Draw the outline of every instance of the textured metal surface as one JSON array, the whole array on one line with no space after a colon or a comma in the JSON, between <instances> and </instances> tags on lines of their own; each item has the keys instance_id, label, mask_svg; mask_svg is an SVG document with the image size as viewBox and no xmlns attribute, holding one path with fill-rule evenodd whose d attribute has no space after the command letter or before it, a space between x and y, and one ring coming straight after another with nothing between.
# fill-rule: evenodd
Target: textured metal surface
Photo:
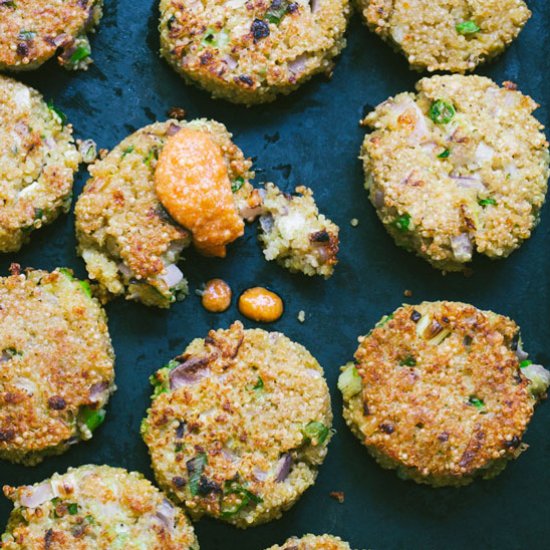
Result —
<instances>
[{"instance_id":1,"label":"textured metal surface","mask_svg":"<svg viewBox=\"0 0 550 550\"><path fill-rule=\"evenodd\" d=\"M171 105L186 107L189 117L208 116L226 124L245 153L255 158L259 181L272 180L288 190L300 182L314 188L320 208L342 226L341 262L330 282L290 274L263 260L253 227L231 248L227 260L205 260L190 252L182 265L193 289L213 275L230 281L236 294L252 284L268 285L285 298L286 315L272 327L307 346L324 366L332 392L336 434L317 482L281 520L245 532L205 519L196 526L202 550L261 550L294 534L333 532L350 541L354 548L393 549L488 548L511 549L544 547L550 535L550 442L546 427L550 419L550 404L540 406L525 438L532 447L496 479L460 489L435 490L399 480L394 473L381 470L345 426L341 416L341 399L335 388L339 366L352 357L358 335L366 333L381 316L403 303L435 299L457 299L512 316L522 327L526 347L536 361L550 366L549 271L550 210L546 207L534 236L505 262L475 261L473 277L439 274L425 262L394 246L378 221L362 187L362 172L357 156L364 132L357 125L364 109L413 86L419 75L409 71L404 60L361 26L356 15L348 31L349 44L338 63L331 83L318 78L290 97L264 107L248 109L209 99L206 94L186 86L158 57L157 6L152 1L108 1L100 31L93 39L95 63L87 73L69 75L51 63L24 78L67 113L79 137L95 139L100 147L112 147L133 130L165 116ZM108 305L110 328L117 355L117 391L109 406L107 420L90 443L79 444L66 454L32 469L0 463L0 484L32 483L71 466L89 463L105 463L142 471L151 478L147 451L139 436L139 425L149 401L148 375L180 351L193 337L204 336L209 328L225 327L238 316L235 306L220 316L205 312L194 295L166 312L119 300ZM500 59L479 71L499 81L512 80L542 104L538 117L548 124L550 104L549 55L550 4L543 0L532 1L534 15L519 39ZM37 233L20 254L0 258L2 275L12 261L37 268L72 267L83 277L83 263L76 255L72 215ZM11 506L3 497L0 501L0 526L4 524ZM329 491L345 491L345 504L339 504L328 496ZM308 318L302 326L295 317L301 308ZM356 229L348 223L354 216L361 221ZM405 288L413 291L413 298L403 298ZM77 193L86 178L81 170Z\"/></svg>"}]
</instances>

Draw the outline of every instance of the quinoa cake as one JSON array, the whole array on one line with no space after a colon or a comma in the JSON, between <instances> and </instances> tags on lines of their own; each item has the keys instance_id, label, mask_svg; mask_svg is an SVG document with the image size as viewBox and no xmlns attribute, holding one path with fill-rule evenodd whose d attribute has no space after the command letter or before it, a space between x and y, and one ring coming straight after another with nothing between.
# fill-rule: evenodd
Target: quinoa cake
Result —
<instances>
[{"instance_id":1,"label":"quinoa cake","mask_svg":"<svg viewBox=\"0 0 550 550\"><path fill-rule=\"evenodd\" d=\"M49 479L35 485L16 487L4 486L4 494L14 502L15 507L10 516L6 531L1 537L0 547L4 550L42 549L53 550L113 550L117 549L134 550L198 550L199 546L192 526L182 511L173 505L162 493L140 474L108 466L87 465L76 468L70 468L66 474L55 474Z\"/></svg>"},{"instance_id":2,"label":"quinoa cake","mask_svg":"<svg viewBox=\"0 0 550 550\"><path fill-rule=\"evenodd\" d=\"M151 406L142 425L142 436L149 449L156 478L160 486L177 502L181 503L195 520L206 514L244 528L280 517L283 511L291 507L305 490L314 483L318 467L324 460L331 435L332 417L329 392L321 367L306 349L280 333L257 329L245 330L240 322L236 322L227 330L211 330L206 339L195 339L184 352L151 377L155 389Z\"/></svg>"},{"instance_id":3,"label":"quinoa cake","mask_svg":"<svg viewBox=\"0 0 550 550\"><path fill-rule=\"evenodd\" d=\"M327 535L313 535L309 534L304 536L301 538L293 537L289 539L281 545L275 545L266 550L351 550L349 544L343 541L338 537Z\"/></svg>"},{"instance_id":4,"label":"quinoa cake","mask_svg":"<svg viewBox=\"0 0 550 550\"><path fill-rule=\"evenodd\" d=\"M21 273L18 265L12 264L11 276L0 278L0 409L0 458L25 465L36 465L46 456L60 454L79 441L90 439L93 431L104 421L106 401L114 390L114 356L104 311L92 296L88 282L74 279L71 272L63 268L51 272L31 270Z\"/></svg>"},{"instance_id":5,"label":"quinoa cake","mask_svg":"<svg viewBox=\"0 0 550 550\"><path fill-rule=\"evenodd\" d=\"M363 120L363 124L374 130L365 137L361 152L366 178L365 186L380 219L397 244L417 253L438 269L445 271L462 271L476 252L494 259L506 257L530 237L545 199L549 169L548 143L543 132L543 127L531 114L538 106L531 98L520 93L513 83L505 82L501 88L486 77L453 75L422 79L416 86L418 94L402 93L381 104Z\"/></svg>"},{"instance_id":6,"label":"quinoa cake","mask_svg":"<svg viewBox=\"0 0 550 550\"><path fill-rule=\"evenodd\" d=\"M174 0L160 0L160 15L161 53L178 73L187 81L205 89L215 97L220 97L236 103L255 104L274 100L278 94L288 94L317 73L331 74L335 58L345 46L344 34L350 11L349 0L231 0L227 2L219 0L195 1L184 3Z\"/></svg>"},{"instance_id":7,"label":"quinoa cake","mask_svg":"<svg viewBox=\"0 0 550 550\"><path fill-rule=\"evenodd\" d=\"M307 275L321 275L328 279L333 273L339 246L339 227L319 212L311 190L302 186L296 188L297 195L293 196L285 194L272 183L267 183L263 197L259 239L263 247L264 256L268 260L275 260L284 267L293 272L301 272Z\"/></svg>"},{"instance_id":8,"label":"quinoa cake","mask_svg":"<svg viewBox=\"0 0 550 550\"><path fill-rule=\"evenodd\" d=\"M369 334L359 339L360 344L354 362L343 367L338 383L344 399L344 418L351 429L382 467L397 470L399 477L438 487L467 485L476 477L491 478L504 469L508 461L517 458L528 446L521 441L538 401L545 398L550 381L550 373L541 366L533 364L523 350L518 326L509 318L465 304L456 302L425 302L416 306L405 305L381 320Z\"/></svg>"},{"instance_id":9,"label":"quinoa cake","mask_svg":"<svg viewBox=\"0 0 550 550\"><path fill-rule=\"evenodd\" d=\"M70 207L74 175L78 168L80 157L72 137L72 126L65 123L65 116L51 104L47 104L36 90L14 80L0 75L0 182L0 252L17 252L33 231L53 221L63 212L67 212ZM2 8L0 2L0 22Z\"/></svg>"},{"instance_id":10,"label":"quinoa cake","mask_svg":"<svg viewBox=\"0 0 550 550\"><path fill-rule=\"evenodd\" d=\"M460 0L439 0L427 2L423 0L357 0L357 5L367 26L388 42L397 50L403 52L412 68L419 70L460 72L473 71L478 65L500 54L518 35L531 16L531 12L523 0L486 0L482 1Z\"/></svg>"},{"instance_id":11,"label":"quinoa cake","mask_svg":"<svg viewBox=\"0 0 550 550\"><path fill-rule=\"evenodd\" d=\"M248 180L252 177L251 163L231 140L231 135L221 123L202 119L189 122L171 120L146 126L125 139L104 158L91 165L89 169L91 176L78 200L75 208L78 251L85 261L90 278L98 281L103 299L124 294L129 299L138 300L147 305L167 307L177 299L185 297L187 290L187 282L177 265L182 251L191 244L192 238L190 231L176 223L164 208L155 191L155 173L158 160L168 139L184 128L200 130L208 133L213 141L221 148L232 188L235 204L239 207L247 207L252 188Z\"/></svg>"},{"instance_id":12,"label":"quinoa cake","mask_svg":"<svg viewBox=\"0 0 550 550\"><path fill-rule=\"evenodd\" d=\"M47 2L43 0L0 0L0 70L26 70L35 69L51 58L57 55L57 62L66 69L86 69L91 62L91 48L86 33L93 32L101 17L103 0L57 0Z\"/></svg>"}]
</instances>

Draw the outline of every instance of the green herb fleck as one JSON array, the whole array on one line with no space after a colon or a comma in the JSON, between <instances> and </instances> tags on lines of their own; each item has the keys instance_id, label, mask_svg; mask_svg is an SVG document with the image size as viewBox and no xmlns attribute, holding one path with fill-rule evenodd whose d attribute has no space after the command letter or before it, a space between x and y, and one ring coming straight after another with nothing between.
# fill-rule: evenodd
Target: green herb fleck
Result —
<instances>
[{"instance_id":1,"label":"green herb fleck","mask_svg":"<svg viewBox=\"0 0 550 550\"><path fill-rule=\"evenodd\" d=\"M70 515L76 515L78 512L78 504L76 503L70 503L67 505L67 509Z\"/></svg>"},{"instance_id":2,"label":"green herb fleck","mask_svg":"<svg viewBox=\"0 0 550 550\"><path fill-rule=\"evenodd\" d=\"M264 388L264 384L263 380L259 375L256 384L254 385L252 389L257 391L259 390L263 390Z\"/></svg>"},{"instance_id":3,"label":"green herb fleck","mask_svg":"<svg viewBox=\"0 0 550 550\"><path fill-rule=\"evenodd\" d=\"M491 198L488 198L484 199L480 199L478 202L478 204L484 208L490 205L496 205L497 203L495 199Z\"/></svg>"},{"instance_id":4,"label":"green herb fleck","mask_svg":"<svg viewBox=\"0 0 550 550\"><path fill-rule=\"evenodd\" d=\"M457 32L462 35L467 35L474 34L480 31L480 27L473 21L465 21L458 23L455 27Z\"/></svg>"},{"instance_id":5,"label":"green herb fleck","mask_svg":"<svg viewBox=\"0 0 550 550\"><path fill-rule=\"evenodd\" d=\"M453 105L442 100L437 100L432 103L429 111L429 115L432 121L437 124L447 124L455 117L456 111Z\"/></svg>"},{"instance_id":6,"label":"green herb fleck","mask_svg":"<svg viewBox=\"0 0 550 550\"><path fill-rule=\"evenodd\" d=\"M70 57L70 64L76 64L84 59L88 58L91 53L90 47L86 44L80 44L74 51Z\"/></svg>"},{"instance_id":7,"label":"green herb fleck","mask_svg":"<svg viewBox=\"0 0 550 550\"><path fill-rule=\"evenodd\" d=\"M92 293L90 285L88 281L83 281L81 279L78 283L84 293L87 297L92 298Z\"/></svg>"},{"instance_id":8,"label":"green herb fleck","mask_svg":"<svg viewBox=\"0 0 550 550\"><path fill-rule=\"evenodd\" d=\"M362 380L354 364L349 364L342 372L338 378L337 387L342 392L344 399L348 400L362 390Z\"/></svg>"},{"instance_id":9,"label":"green herb fleck","mask_svg":"<svg viewBox=\"0 0 550 550\"><path fill-rule=\"evenodd\" d=\"M36 37L36 32L32 31L22 30L19 33L18 37L20 40L31 41Z\"/></svg>"},{"instance_id":10,"label":"green herb fleck","mask_svg":"<svg viewBox=\"0 0 550 550\"><path fill-rule=\"evenodd\" d=\"M206 31L201 43L204 47L209 46L219 49L223 49L229 42L229 34L223 29L219 31L213 28L208 28Z\"/></svg>"},{"instance_id":11,"label":"green herb fleck","mask_svg":"<svg viewBox=\"0 0 550 550\"><path fill-rule=\"evenodd\" d=\"M519 365L521 367L519 368L524 368L528 367L528 366L533 364L533 362L531 360L528 359L521 361Z\"/></svg>"},{"instance_id":12,"label":"green herb fleck","mask_svg":"<svg viewBox=\"0 0 550 550\"><path fill-rule=\"evenodd\" d=\"M445 159L449 157L450 155L450 151L449 149L445 149L443 152L438 155L438 158L443 159Z\"/></svg>"},{"instance_id":13,"label":"green herb fleck","mask_svg":"<svg viewBox=\"0 0 550 550\"><path fill-rule=\"evenodd\" d=\"M388 314L390 315L385 315L376 323L375 327L377 328L385 326L390 320L394 318L394 314Z\"/></svg>"},{"instance_id":14,"label":"green herb fleck","mask_svg":"<svg viewBox=\"0 0 550 550\"><path fill-rule=\"evenodd\" d=\"M273 24L278 25L283 18L286 13L288 9L288 3L284 0L273 0L272 4L266 13L265 16L268 22Z\"/></svg>"},{"instance_id":15,"label":"green herb fleck","mask_svg":"<svg viewBox=\"0 0 550 550\"><path fill-rule=\"evenodd\" d=\"M404 232L408 231L410 226L411 216L408 214L404 214L400 216L393 222L394 225L399 231Z\"/></svg>"},{"instance_id":16,"label":"green herb fleck","mask_svg":"<svg viewBox=\"0 0 550 550\"><path fill-rule=\"evenodd\" d=\"M67 268L59 268L58 271L70 280L74 280L74 278L73 274L71 270Z\"/></svg>"},{"instance_id":17,"label":"green herb fleck","mask_svg":"<svg viewBox=\"0 0 550 550\"><path fill-rule=\"evenodd\" d=\"M79 416L80 420L86 425L91 432L92 432L96 429L104 422L106 414L104 410L93 410L88 407L84 407L80 409Z\"/></svg>"},{"instance_id":18,"label":"green herb fleck","mask_svg":"<svg viewBox=\"0 0 550 550\"><path fill-rule=\"evenodd\" d=\"M144 159L143 161L146 165L150 167L151 160L155 159L156 161L158 158L158 149L154 146L148 153Z\"/></svg>"},{"instance_id":19,"label":"green herb fleck","mask_svg":"<svg viewBox=\"0 0 550 550\"><path fill-rule=\"evenodd\" d=\"M479 410L483 409L485 406L485 405L484 401L474 396L470 396L469 401L470 404L474 406Z\"/></svg>"},{"instance_id":20,"label":"green herb fleck","mask_svg":"<svg viewBox=\"0 0 550 550\"><path fill-rule=\"evenodd\" d=\"M264 501L263 499L250 491L245 487L241 485L236 481L228 481L225 485L223 501L221 507L221 517L228 518L233 516L245 508L251 503L258 504Z\"/></svg>"},{"instance_id":21,"label":"green herb fleck","mask_svg":"<svg viewBox=\"0 0 550 550\"><path fill-rule=\"evenodd\" d=\"M409 355L405 357L405 358L401 360L399 364L402 366L407 366L411 367L416 366L416 359L411 355Z\"/></svg>"},{"instance_id":22,"label":"green herb fleck","mask_svg":"<svg viewBox=\"0 0 550 550\"><path fill-rule=\"evenodd\" d=\"M241 189L244 184L245 180L241 177L237 177L232 184L231 188L233 193L235 193Z\"/></svg>"},{"instance_id":23,"label":"green herb fleck","mask_svg":"<svg viewBox=\"0 0 550 550\"><path fill-rule=\"evenodd\" d=\"M329 433L329 429L322 423L317 421L312 421L307 424L303 429L303 433L306 438L311 441L314 446L325 443L324 442L327 438Z\"/></svg>"},{"instance_id":24,"label":"green herb fleck","mask_svg":"<svg viewBox=\"0 0 550 550\"><path fill-rule=\"evenodd\" d=\"M199 453L192 459L187 462L187 468L189 475L189 483L188 483L190 490L192 496L196 496L199 492L200 480L205 467L207 463L207 455L204 453Z\"/></svg>"},{"instance_id":25,"label":"green herb fleck","mask_svg":"<svg viewBox=\"0 0 550 550\"><path fill-rule=\"evenodd\" d=\"M123 158L127 155L133 152L135 148L132 144L131 146L130 146L123 150L122 157Z\"/></svg>"},{"instance_id":26,"label":"green herb fleck","mask_svg":"<svg viewBox=\"0 0 550 550\"><path fill-rule=\"evenodd\" d=\"M67 117L64 112L63 112L53 104L53 101L48 101L47 106L50 111L58 120L61 124L64 127L67 122Z\"/></svg>"}]
</instances>

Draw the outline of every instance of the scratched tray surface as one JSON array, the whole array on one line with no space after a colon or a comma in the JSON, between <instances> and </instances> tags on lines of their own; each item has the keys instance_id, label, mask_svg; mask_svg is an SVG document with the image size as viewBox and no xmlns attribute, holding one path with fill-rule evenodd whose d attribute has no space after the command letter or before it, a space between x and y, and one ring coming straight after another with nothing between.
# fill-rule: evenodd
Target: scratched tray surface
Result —
<instances>
[{"instance_id":1,"label":"scratched tray surface","mask_svg":"<svg viewBox=\"0 0 550 550\"><path fill-rule=\"evenodd\" d=\"M330 281L295 276L263 260L253 227L230 250L226 260L204 259L189 251L182 268L190 281L191 295L167 312L120 300L107 305L110 329L117 356L117 391L109 404L107 420L91 440L32 469L0 463L0 484L33 483L74 465L104 463L141 471L152 480L147 451L139 435L139 426L149 402L148 375L180 351L193 337L204 336L210 328L226 327L239 316L234 306L221 316L205 312L193 292L206 279L216 276L229 280L236 295L249 286L259 284L270 287L285 298L286 314L271 327L308 346L323 366L332 391L336 433L316 483L281 520L244 531L205 518L195 526L203 550L262 550L295 534L332 532L349 541L354 548L392 549L487 548L513 549L542 547L550 535L550 442L545 428L550 420L550 403L538 408L525 438L532 447L496 479L460 489L434 489L399 480L394 473L380 469L346 427L341 416L341 399L335 388L339 366L352 358L358 335L366 333L381 316L401 305L405 288L413 291L411 302L441 299L460 300L512 316L522 327L526 347L536 362L550 365L549 281L550 257L546 252L550 233L550 210L546 207L534 236L505 262L475 261L473 277L439 274L425 262L396 247L380 225L362 187L362 169L357 157L364 132L357 125L364 112L393 94L413 88L418 75L409 71L404 60L362 26L355 15L348 32L349 44L339 60L331 83L319 77L296 93L267 106L249 109L211 100L205 93L188 87L158 58L157 5L139 0L108 1L99 33L92 39L95 63L87 73L67 74L50 62L39 71L21 76L67 113L78 137L95 139L99 146L111 148L132 131L165 116L171 106L183 106L190 117L210 117L225 123L246 155L254 158L259 180L273 180L290 192L298 183L312 186L321 209L342 227L340 263ZM529 2L535 15L517 41L501 58L480 70L497 81L512 80L543 104L537 116L547 124L550 109L549 56L550 3L539 0ZM83 262L76 256L73 214L34 234L33 239L19 254L2 256L1 274L6 274L11 261L38 268L71 267L84 277ZM0 498L0 530L4 527L11 505ZM342 505L329 497L329 491L345 491L345 501ZM75 189L78 194L86 178L82 169ZM295 319L300 310L307 312L304 325ZM350 227L352 217L361 220L357 228Z\"/></svg>"}]
</instances>

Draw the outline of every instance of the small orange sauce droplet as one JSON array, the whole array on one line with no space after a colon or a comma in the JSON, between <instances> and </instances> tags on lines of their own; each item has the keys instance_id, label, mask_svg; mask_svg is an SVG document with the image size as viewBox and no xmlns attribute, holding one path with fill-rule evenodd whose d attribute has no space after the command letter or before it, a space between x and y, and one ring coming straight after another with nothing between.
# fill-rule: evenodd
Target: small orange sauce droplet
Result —
<instances>
[{"instance_id":1,"label":"small orange sauce droplet","mask_svg":"<svg viewBox=\"0 0 550 550\"><path fill-rule=\"evenodd\" d=\"M273 322L277 320L282 316L284 309L282 299L276 294L262 287L254 287L244 291L239 298L238 307L241 314L248 318L257 322Z\"/></svg>"},{"instance_id":2,"label":"small orange sauce droplet","mask_svg":"<svg viewBox=\"0 0 550 550\"><path fill-rule=\"evenodd\" d=\"M155 170L154 179L156 194L162 204L175 221L192 232L195 247L205 255L224 257L226 252L226 245L244 234L244 223L237 211L228 174L228 170L221 147L213 140L207 131L189 128L184 128L169 138L161 151Z\"/></svg>"},{"instance_id":3,"label":"small orange sauce droplet","mask_svg":"<svg viewBox=\"0 0 550 550\"><path fill-rule=\"evenodd\" d=\"M231 303L232 293L230 286L222 279L217 278L208 281L205 286L202 296L202 305L207 311L219 313L228 309Z\"/></svg>"}]
</instances>

